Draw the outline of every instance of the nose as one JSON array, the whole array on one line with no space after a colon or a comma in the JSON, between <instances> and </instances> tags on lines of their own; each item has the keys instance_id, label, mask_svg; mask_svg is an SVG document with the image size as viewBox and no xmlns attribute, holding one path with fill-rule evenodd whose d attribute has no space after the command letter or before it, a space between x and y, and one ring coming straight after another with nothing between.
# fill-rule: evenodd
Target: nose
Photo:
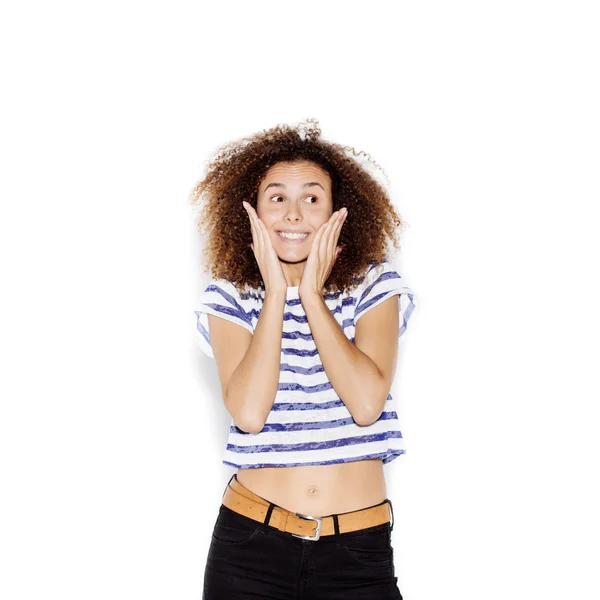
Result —
<instances>
[{"instance_id":1,"label":"nose","mask_svg":"<svg viewBox=\"0 0 600 600\"><path fill-rule=\"evenodd\" d=\"M292 204L291 204L288 211L286 215L286 221L292 222L293 223L297 223L301 221L302 217L300 212L297 207Z\"/></svg>"}]
</instances>

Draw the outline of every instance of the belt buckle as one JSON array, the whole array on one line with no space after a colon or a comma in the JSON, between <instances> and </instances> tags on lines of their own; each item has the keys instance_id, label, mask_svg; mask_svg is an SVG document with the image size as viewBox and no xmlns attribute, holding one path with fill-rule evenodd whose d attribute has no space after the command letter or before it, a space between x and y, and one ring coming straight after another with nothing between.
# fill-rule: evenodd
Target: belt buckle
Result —
<instances>
[{"instance_id":1,"label":"belt buckle","mask_svg":"<svg viewBox=\"0 0 600 600\"><path fill-rule=\"evenodd\" d=\"M314 536L307 536L291 533L293 536L304 539L312 540L316 541L320 538L320 534L322 527L322 522L323 522L322 518L299 514L300 513L295 513L295 515L308 520L313 520L317 522L317 527Z\"/></svg>"}]
</instances>

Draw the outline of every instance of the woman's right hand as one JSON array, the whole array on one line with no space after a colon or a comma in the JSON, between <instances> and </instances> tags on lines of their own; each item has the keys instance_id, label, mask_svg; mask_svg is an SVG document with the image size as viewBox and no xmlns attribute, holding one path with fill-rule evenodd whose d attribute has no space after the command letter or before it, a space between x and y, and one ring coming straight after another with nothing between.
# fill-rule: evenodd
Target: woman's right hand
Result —
<instances>
[{"instance_id":1,"label":"woman's right hand","mask_svg":"<svg viewBox=\"0 0 600 600\"><path fill-rule=\"evenodd\" d=\"M253 241L251 247L255 256L265 287L265 292L273 292L271 291L286 293L288 285L283 272L280 261L274 248L269 234L264 223L259 218L254 208L248 203L243 200L243 205L247 212L249 217Z\"/></svg>"}]
</instances>

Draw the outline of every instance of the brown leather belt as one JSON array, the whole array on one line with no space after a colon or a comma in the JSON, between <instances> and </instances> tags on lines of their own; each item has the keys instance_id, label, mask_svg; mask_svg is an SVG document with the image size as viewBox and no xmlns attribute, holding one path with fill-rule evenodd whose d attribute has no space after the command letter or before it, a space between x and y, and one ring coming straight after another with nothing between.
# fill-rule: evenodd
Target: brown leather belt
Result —
<instances>
[{"instance_id":1,"label":"brown leather belt","mask_svg":"<svg viewBox=\"0 0 600 600\"><path fill-rule=\"evenodd\" d=\"M314 517L293 512L275 505L271 513L269 523L264 523L270 503L246 488L234 476L229 482L222 499L222 503L233 511L274 528L301 538L313 540L318 540L320 536L331 535L335 533L333 516L319 517ZM390 505L387 501L381 504L371 507L350 512L338 514L339 533L351 532L393 521ZM306 522L311 520L316 523Z\"/></svg>"}]
</instances>

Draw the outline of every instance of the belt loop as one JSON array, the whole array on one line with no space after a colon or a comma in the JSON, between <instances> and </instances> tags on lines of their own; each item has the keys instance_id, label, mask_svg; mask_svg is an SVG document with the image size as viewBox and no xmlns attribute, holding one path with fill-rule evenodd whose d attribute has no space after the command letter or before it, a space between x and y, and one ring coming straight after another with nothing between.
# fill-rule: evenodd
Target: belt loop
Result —
<instances>
[{"instance_id":1,"label":"belt loop","mask_svg":"<svg viewBox=\"0 0 600 600\"><path fill-rule=\"evenodd\" d=\"M269 525L269 524L271 516L273 510L276 505L270 501L269 505L263 525L265 526L265 530Z\"/></svg>"},{"instance_id":2,"label":"belt loop","mask_svg":"<svg viewBox=\"0 0 600 600\"><path fill-rule=\"evenodd\" d=\"M385 500L389 505L391 514L391 518L390 531L393 531L394 521L394 515L392 502L389 498Z\"/></svg>"},{"instance_id":3,"label":"belt loop","mask_svg":"<svg viewBox=\"0 0 600 600\"><path fill-rule=\"evenodd\" d=\"M334 524L335 536L335 540L336 544L339 543L340 528L339 527L338 515L337 514L333 514L332 516Z\"/></svg>"},{"instance_id":4,"label":"belt loop","mask_svg":"<svg viewBox=\"0 0 600 600\"><path fill-rule=\"evenodd\" d=\"M228 487L235 476L236 474L234 473L230 479L225 487L224 491L223 492L222 499L223 499Z\"/></svg>"}]
</instances>

